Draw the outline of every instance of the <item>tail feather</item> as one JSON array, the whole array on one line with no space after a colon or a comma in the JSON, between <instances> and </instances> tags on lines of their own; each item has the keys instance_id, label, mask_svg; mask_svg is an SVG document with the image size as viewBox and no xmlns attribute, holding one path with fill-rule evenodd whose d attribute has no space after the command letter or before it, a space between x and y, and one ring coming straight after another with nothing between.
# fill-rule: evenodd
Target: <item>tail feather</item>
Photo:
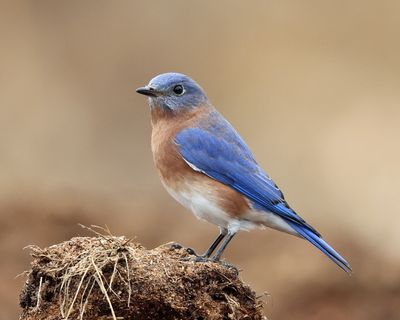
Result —
<instances>
[{"instance_id":1,"label":"tail feather","mask_svg":"<svg viewBox=\"0 0 400 320\"><path fill-rule=\"evenodd\" d=\"M352 270L348 262L342 257L328 244L319 236L308 229L303 227L298 224L288 221L291 227L302 237L307 240L325 254L343 270L347 273L351 273Z\"/></svg>"}]
</instances>

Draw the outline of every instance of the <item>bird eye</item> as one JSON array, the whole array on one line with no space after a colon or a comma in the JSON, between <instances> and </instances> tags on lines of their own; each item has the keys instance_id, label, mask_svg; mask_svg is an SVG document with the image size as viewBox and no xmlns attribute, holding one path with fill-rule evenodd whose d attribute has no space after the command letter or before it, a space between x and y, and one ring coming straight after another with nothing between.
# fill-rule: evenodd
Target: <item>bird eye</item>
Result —
<instances>
[{"instance_id":1,"label":"bird eye","mask_svg":"<svg viewBox=\"0 0 400 320\"><path fill-rule=\"evenodd\" d=\"M173 92L177 95L182 95L184 93L184 89L182 85L177 85L173 88Z\"/></svg>"}]
</instances>

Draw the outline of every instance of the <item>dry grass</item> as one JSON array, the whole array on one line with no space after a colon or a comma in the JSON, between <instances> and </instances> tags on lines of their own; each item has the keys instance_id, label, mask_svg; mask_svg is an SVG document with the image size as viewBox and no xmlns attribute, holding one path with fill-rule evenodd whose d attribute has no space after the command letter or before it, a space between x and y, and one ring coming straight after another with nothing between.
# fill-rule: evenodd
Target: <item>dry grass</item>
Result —
<instances>
[{"instance_id":1,"label":"dry grass","mask_svg":"<svg viewBox=\"0 0 400 320\"><path fill-rule=\"evenodd\" d=\"M56 319L98 319L102 317L115 320L120 319L150 319L154 318L173 319L264 319L261 312L262 306L251 289L241 282L235 269L211 262L201 263L195 262L185 249L179 246L164 245L152 250L147 250L139 244L133 243L124 237L115 237L105 228L103 234L91 229L97 237L78 237L44 249L34 246L30 246L33 258L32 267L28 274L28 280L21 296L21 305L24 309L21 319L25 320Z\"/></svg>"}]
</instances>

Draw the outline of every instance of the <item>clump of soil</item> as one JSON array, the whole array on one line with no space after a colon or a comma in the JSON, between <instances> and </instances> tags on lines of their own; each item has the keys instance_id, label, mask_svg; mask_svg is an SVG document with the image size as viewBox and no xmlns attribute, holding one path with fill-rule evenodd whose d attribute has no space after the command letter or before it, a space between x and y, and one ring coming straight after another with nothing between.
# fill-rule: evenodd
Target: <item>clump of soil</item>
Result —
<instances>
[{"instance_id":1,"label":"clump of soil","mask_svg":"<svg viewBox=\"0 0 400 320\"><path fill-rule=\"evenodd\" d=\"M193 256L180 246L168 244L149 250L137 243L133 243L124 237L105 236L100 234L96 237L77 237L65 242L43 249L31 246L33 260L26 284L20 298L20 303L23 310L20 320L115 319L197 319L265 319L262 315L262 306L251 289L240 280L237 272L234 268L214 262L195 262Z\"/></svg>"}]
</instances>

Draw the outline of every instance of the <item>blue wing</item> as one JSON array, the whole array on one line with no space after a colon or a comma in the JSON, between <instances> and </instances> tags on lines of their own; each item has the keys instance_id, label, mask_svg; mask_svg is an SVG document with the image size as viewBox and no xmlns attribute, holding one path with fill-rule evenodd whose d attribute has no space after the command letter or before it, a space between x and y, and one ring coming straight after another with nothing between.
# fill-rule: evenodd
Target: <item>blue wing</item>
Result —
<instances>
[{"instance_id":1,"label":"blue wing","mask_svg":"<svg viewBox=\"0 0 400 320\"><path fill-rule=\"evenodd\" d=\"M266 175L256 162L250 150L241 138L229 123L221 117L216 121L208 123L206 127L198 127L186 129L178 133L175 139L182 157L201 171L208 176L229 186L241 193L253 201L256 205L264 210L278 214L285 219L298 224L308 229L318 235L318 232L309 225L288 206L282 193L270 177Z\"/></svg>"},{"instance_id":2,"label":"blue wing","mask_svg":"<svg viewBox=\"0 0 400 320\"><path fill-rule=\"evenodd\" d=\"M222 116L215 112L208 118L206 123L202 123L199 127L184 129L176 135L175 141L183 158L189 163L208 176L229 186L250 199L255 205L259 209L274 213L281 217L300 235L309 241L326 254L345 271L351 270L349 264L327 244L320 238L320 234L292 210L286 202L282 193L272 180L258 165L248 147L235 130Z\"/></svg>"}]
</instances>

